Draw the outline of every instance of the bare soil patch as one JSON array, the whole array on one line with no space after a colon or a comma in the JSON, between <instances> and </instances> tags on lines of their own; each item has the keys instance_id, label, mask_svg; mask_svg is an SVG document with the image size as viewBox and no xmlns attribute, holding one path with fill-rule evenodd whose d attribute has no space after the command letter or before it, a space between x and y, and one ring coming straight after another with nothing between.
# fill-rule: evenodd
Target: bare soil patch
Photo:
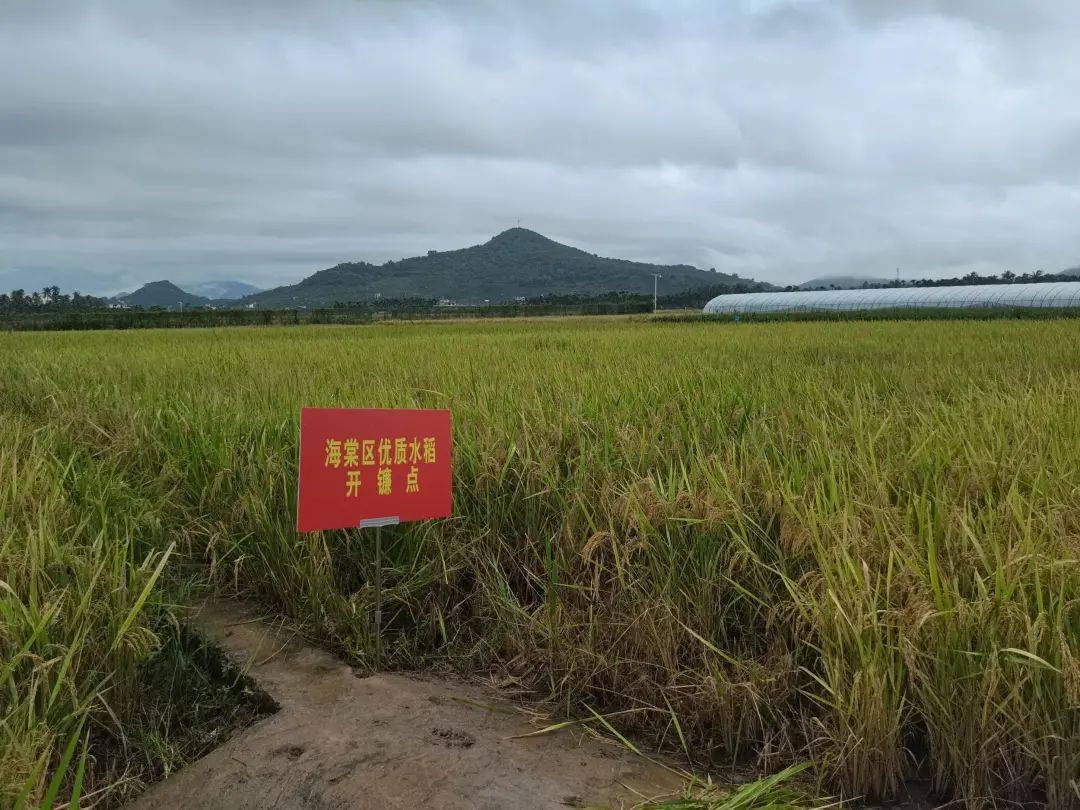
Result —
<instances>
[{"instance_id":1,"label":"bare soil patch","mask_svg":"<svg viewBox=\"0 0 1080 810\"><path fill-rule=\"evenodd\" d=\"M440 679L387 674L361 678L332 654L306 645L290 631L261 619L254 605L217 599L206 604L195 621L199 630L223 648L281 708L148 791L132 806L144 810L166 807L243 809L250 808L424 807L471 808L625 807L676 792L684 785L676 775L635 755L569 729L554 734L521 738L537 729L521 711L492 688Z\"/></svg>"}]
</instances>

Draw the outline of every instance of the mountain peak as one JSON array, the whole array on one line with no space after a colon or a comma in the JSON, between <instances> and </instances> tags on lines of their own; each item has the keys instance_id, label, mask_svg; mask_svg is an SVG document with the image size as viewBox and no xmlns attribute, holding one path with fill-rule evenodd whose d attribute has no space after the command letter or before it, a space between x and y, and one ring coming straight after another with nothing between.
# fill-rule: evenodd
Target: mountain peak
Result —
<instances>
[{"instance_id":1,"label":"mountain peak","mask_svg":"<svg viewBox=\"0 0 1080 810\"><path fill-rule=\"evenodd\" d=\"M509 245L516 244L545 244L550 245L559 244L537 232L524 228L518 226L507 229L492 237L487 244Z\"/></svg>"},{"instance_id":2,"label":"mountain peak","mask_svg":"<svg viewBox=\"0 0 1080 810\"><path fill-rule=\"evenodd\" d=\"M148 283L131 293L117 297L116 300L131 306L147 308L156 307L171 309L183 306L201 306L209 303L209 299L193 295L183 290L168 280L159 280Z\"/></svg>"},{"instance_id":3,"label":"mountain peak","mask_svg":"<svg viewBox=\"0 0 1080 810\"><path fill-rule=\"evenodd\" d=\"M245 282L233 280L211 280L209 281L193 282L185 285L183 289L192 294L214 300L234 300L260 292L260 288Z\"/></svg>"},{"instance_id":4,"label":"mountain peak","mask_svg":"<svg viewBox=\"0 0 1080 810\"><path fill-rule=\"evenodd\" d=\"M148 282L138 289L138 291L146 291L175 292L179 294L184 294L183 290L169 280L159 280Z\"/></svg>"},{"instance_id":5,"label":"mountain peak","mask_svg":"<svg viewBox=\"0 0 1080 810\"><path fill-rule=\"evenodd\" d=\"M588 296L614 292L653 294L656 275L662 275L661 293L675 293L698 289L754 285L749 280L683 265L658 265L637 261L607 258L553 240L528 228L514 227L498 233L485 243L455 250L429 252L425 255L391 261L380 266L353 262L321 270L294 285L273 289L242 299L243 303L263 307L333 306L336 302L408 298L447 299L458 303L499 302L549 295L573 295Z\"/></svg>"}]
</instances>

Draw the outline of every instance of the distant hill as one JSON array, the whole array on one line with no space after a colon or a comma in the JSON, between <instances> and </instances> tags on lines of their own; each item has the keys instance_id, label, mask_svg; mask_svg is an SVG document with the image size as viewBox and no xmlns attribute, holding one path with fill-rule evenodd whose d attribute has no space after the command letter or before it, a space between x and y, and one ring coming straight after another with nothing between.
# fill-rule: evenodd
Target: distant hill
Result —
<instances>
[{"instance_id":1,"label":"distant hill","mask_svg":"<svg viewBox=\"0 0 1080 810\"><path fill-rule=\"evenodd\" d=\"M185 284L184 289L189 293L193 295L219 301L235 300L261 292L262 288L243 282L231 280L212 280L207 281Z\"/></svg>"},{"instance_id":2,"label":"distant hill","mask_svg":"<svg viewBox=\"0 0 1080 810\"><path fill-rule=\"evenodd\" d=\"M661 273L660 290L664 293L748 283L737 276L703 270L687 265L660 265L601 257L559 243L524 228L510 228L481 245L444 252L429 251L427 255L376 265L364 262L344 263L318 272L294 285L280 287L240 299L243 305L252 304L260 308L317 307L381 297L397 299L414 297L448 299L458 303L499 302L521 297L576 294L589 295L614 291L652 293L654 273Z\"/></svg>"},{"instance_id":3,"label":"distant hill","mask_svg":"<svg viewBox=\"0 0 1080 810\"><path fill-rule=\"evenodd\" d=\"M859 289L865 284L873 286L888 283L889 279L858 276L841 275L816 278L799 284L798 289Z\"/></svg>"},{"instance_id":4,"label":"distant hill","mask_svg":"<svg viewBox=\"0 0 1080 810\"><path fill-rule=\"evenodd\" d=\"M168 309L179 309L181 305L185 307L202 307L212 303L211 299L186 292L168 280L149 282L133 292L116 296L112 301L134 307L147 309L157 307Z\"/></svg>"}]
</instances>

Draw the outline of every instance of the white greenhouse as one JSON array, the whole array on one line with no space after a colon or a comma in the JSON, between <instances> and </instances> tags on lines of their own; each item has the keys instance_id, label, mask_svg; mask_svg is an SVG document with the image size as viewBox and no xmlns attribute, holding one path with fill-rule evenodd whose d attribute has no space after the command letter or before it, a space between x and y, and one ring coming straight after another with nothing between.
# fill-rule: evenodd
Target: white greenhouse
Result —
<instances>
[{"instance_id":1,"label":"white greenhouse","mask_svg":"<svg viewBox=\"0 0 1080 810\"><path fill-rule=\"evenodd\" d=\"M715 297L706 304L703 312L711 314L731 314L761 312L854 311L899 308L957 308L966 307L1005 308L1020 307L1044 308L1080 307L1080 282L1054 282L1050 283L1015 283L1011 284L859 289L814 291L768 292L723 295Z\"/></svg>"}]
</instances>

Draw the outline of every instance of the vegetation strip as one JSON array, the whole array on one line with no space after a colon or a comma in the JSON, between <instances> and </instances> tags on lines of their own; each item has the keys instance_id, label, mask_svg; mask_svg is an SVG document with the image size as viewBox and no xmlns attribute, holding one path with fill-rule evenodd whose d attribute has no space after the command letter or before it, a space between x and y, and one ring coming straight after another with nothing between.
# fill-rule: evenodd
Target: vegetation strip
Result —
<instances>
[{"instance_id":1,"label":"vegetation strip","mask_svg":"<svg viewBox=\"0 0 1080 810\"><path fill-rule=\"evenodd\" d=\"M1073 320L891 323L664 324L593 320L402 325L392 329L286 329L2 336L2 509L4 790L13 797L42 762L56 762L84 711L98 727L129 721L134 670L155 647L153 615L168 613L164 595L189 580L192 561L206 561L217 587L252 591L360 667L370 659L371 549L356 538L294 534L295 420L299 404L453 408L455 425L456 517L387 533L388 649L397 667L437 660L494 672L551 699L565 717L648 708L617 716L619 734L649 734L663 748L692 751L695 762L744 760L771 770L809 758L826 789L848 796L896 796L907 779L925 773L939 793L976 806L1008 800L1042 800L1055 807L1080 807L1080 562L1080 470L1080 326ZM135 619L127 621L172 542L176 548Z\"/></svg>"}]
</instances>

